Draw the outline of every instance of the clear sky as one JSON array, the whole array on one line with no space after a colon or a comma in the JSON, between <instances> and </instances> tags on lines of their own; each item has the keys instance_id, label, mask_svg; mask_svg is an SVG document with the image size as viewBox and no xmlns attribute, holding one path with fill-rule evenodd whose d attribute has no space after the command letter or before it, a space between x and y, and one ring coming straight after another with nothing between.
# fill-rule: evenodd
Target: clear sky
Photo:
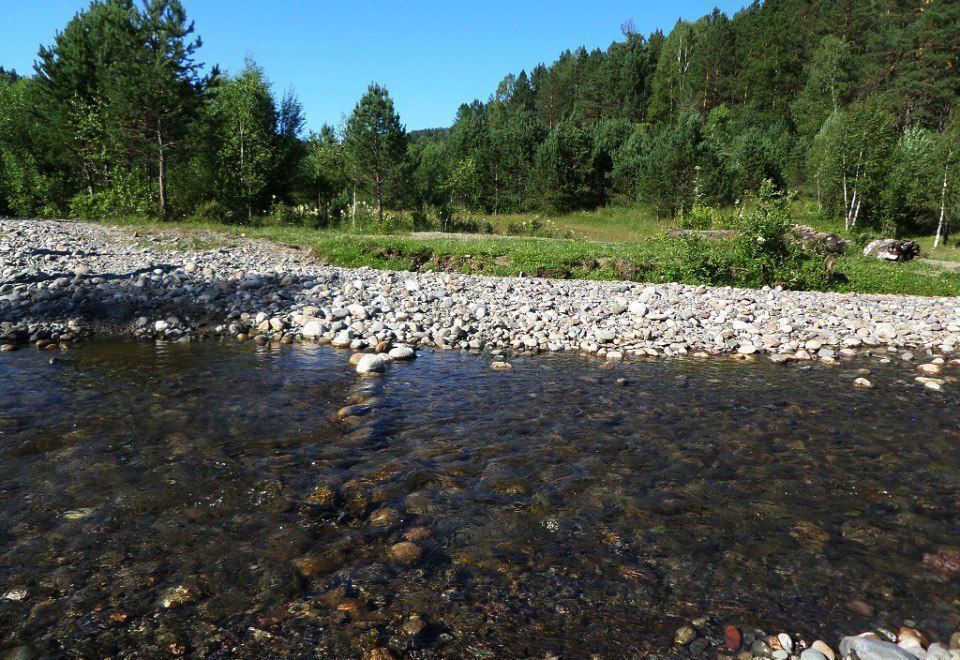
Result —
<instances>
[{"instance_id":1,"label":"clear sky","mask_svg":"<svg viewBox=\"0 0 960 660\"><path fill-rule=\"evenodd\" d=\"M581 46L605 48L620 37L620 25L630 18L642 34L661 27L666 33L679 18L698 18L716 7L731 14L747 4L744 0L471 0L183 0L204 42L199 61L236 71L249 53L264 67L278 95L291 87L303 103L309 128L316 129L325 122L338 125L371 81L386 84L408 129L448 126L461 102L488 98L504 75L553 61L561 51ZM0 65L29 74L39 45L52 43L55 34L87 2L83 0L0 0Z\"/></svg>"}]
</instances>

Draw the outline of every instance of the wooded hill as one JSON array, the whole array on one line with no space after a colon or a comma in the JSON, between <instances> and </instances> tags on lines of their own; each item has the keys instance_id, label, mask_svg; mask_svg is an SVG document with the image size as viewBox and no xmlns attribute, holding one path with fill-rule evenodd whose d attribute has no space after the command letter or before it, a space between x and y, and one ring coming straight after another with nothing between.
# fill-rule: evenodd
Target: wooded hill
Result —
<instances>
[{"instance_id":1,"label":"wooded hill","mask_svg":"<svg viewBox=\"0 0 960 660\"><path fill-rule=\"evenodd\" d=\"M540 209L559 212L616 202L645 204L658 214L689 213L695 205L737 203L767 180L819 200L826 213L845 219L848 226L932 232L941 221L957 217L960 196L960 4L954 0L773 0L756 3L731 17L716 11L694 22L679 21L668 33L638 34L629 20L622 27L623 39L602 50L565 51L554 63L507 75L487 100L462 104L450 129L406 133L386 90L373 84L345 125L302 137L303 111L294 96L275 97L263 71L251 61L242 71L226 75L213 66L204 76L195 60L201 44L177 0L103 0L77 15L47 48L40 49L34 76L0 75L0 214L89 216L152 214L173 218L196 216L243 222L269 216L280 221L332 225L345 217L355 192L375 206L416 211L428 217L448 218L457 210L500 212Z\"/></svg>"}]
</instances>

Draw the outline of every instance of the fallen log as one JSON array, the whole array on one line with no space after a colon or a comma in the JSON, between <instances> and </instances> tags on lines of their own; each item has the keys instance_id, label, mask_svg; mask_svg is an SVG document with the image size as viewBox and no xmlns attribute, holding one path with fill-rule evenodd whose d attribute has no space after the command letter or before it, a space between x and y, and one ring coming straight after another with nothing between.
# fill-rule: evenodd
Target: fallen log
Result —
<instances>
[{"instance_id":1,"label":"fallen log","mask_svg":"<svg viewBox=\"0 0 960 660\"><path fill-rule=\"evenodd\" d=\"M920 244L914 241L891 239L877 239L872 241L863 249L863 256L873 256L879 259L887 261L908 261L920 255L921 249Z\"/></svg>"}]
</instances>

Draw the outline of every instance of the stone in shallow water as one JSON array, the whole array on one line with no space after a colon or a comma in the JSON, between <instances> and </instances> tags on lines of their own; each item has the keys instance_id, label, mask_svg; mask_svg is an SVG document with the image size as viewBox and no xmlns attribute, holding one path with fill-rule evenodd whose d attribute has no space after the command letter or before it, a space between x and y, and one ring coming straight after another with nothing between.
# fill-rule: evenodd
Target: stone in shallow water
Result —
<instances>
[{"instance_id":1,"label":"stone in shallow water","mask_svg":"<svg viewBox=\"0 0 960 660\"><path fill-rule=\"evenodd\" d=\"M404 632L412 637L416 637L422 633L426 627L425 621L418 615L414 613L403 625Z\"/></svg>"},{"instance_id":2,"label":"stone in shallow water","mask_svg":"<svg viewBox=\"0 0 960 660\"><path fill-rule=\"evenodd\" d=\"M27 596L28 591L24 588L18 588L11 589L2 596L2 600L17 602L24 600Z\"/></svg>"},{"instance_id":3,"label":"stone in shallow water","mask_svg":"<svg viewBox=\"0 0 960 660\"><path fill-rule=\"evenodd\" d=\"M398 523L400 521L401 517L397 510L389 507L384 507L373 512L370 516L369 521L371 525L378 526L391 526Z\"/></svg>"},{"instance_id":4,"label":"stone in shallow water","mask_svg":"<svg viewBox=\"0 0 960 660\"><path fill-rule=\"evenodd\" d=\"M512 369L512 364L502 361L496 361L491 364L491 369L497 371L504 371Z\"/></svg>"},{"instance_id":5,"label":"stone in shallow water","mask_svg":"<svg viewBox=\"0 0 960 660\"><path fill-rule=\"evenodd\" d=\"M312 553L304 555L292 560L291 564L301 576L308 579L338 569L347 560L343 553L337 550L330 550L322 553Z\"/></svg>"},{"instance_id":6,"label":"stone in shallow water","mask_svg":"<svg viewBox=\"0 0 960 660\"><path fill-rule=\"evenodd\" d=\"M68 520L80 520L89 517L93 513L94 509L91 507L77 509L68 511L63 514L63 517Z\"/></svg>"},{"instance_id":7,"label":"stone in shallow water","mask_svg":"<svg viewBox=\"0 0 960 660\"><path fill-rule=\"evenodd\" d=\"M725 627L724 631L725 649L732 651L738 650L742 642L742 637L738 627L731 625Z\"/></svg>"},{"instance_id":8,"label":"stone in shallow water","mask_svg":"<svg viewBox=\"0 0 960 660\"><path fill-rule=\"evenodd\" d=\"M310 320L301 328L301 334L304 338L311 339L317 338L323 334L323 330L321 322L318 320Z\"/></svg>"},{"instance_id":9,"label":"stone in shallow water","mask_svg":"<svg viewBox=\"0 0 960 660\"><path fill-rule=\"evenodd\" d=\"M391 349L388 354L390 358L399 361L415 359L416 355L414 349L406 346L398 346Z\"/></svg>"},{"instance_id":10,"label":"stone in shallow water","mask_svg":"<svg viewBox=\"0 0 960 660\"><path fill-rule=\"evenodd\" d=\"M949 651L942 645L938 643L932 643L926 650L925 660L952 660L952 657Z\"/></svg>"},{"instance_id":11,"label":"stone in shallow water","mask_svg":"<svg viewBox=\"0 0 960 660\"><path fill-rule=\"evenodd\" d=\"M873 383L869 380L863 377L859 377L853 381L853 385L855 388L866 389L871 389L874 387Z\"/></svg>"},{"instance_id":12,"label":"stone in shallow water","mask_svg":"<svg viewBox=\"0 0 960 660\"><path fill-rule=\"evenodd\" d=\"M835 654L832 648L827 644L821 640L815 640L811 646L811 649L818 651L822 654L829 660L835 660Z\"/></svg>"},{"instance_id":13,"label":"stone in shallow water","mask_svg":"<svg viewBox=\"0 0 960 660\"><path fill-rule=\"evenodd\" d=\"M923 565L949 578L960 577L960 549L944 549L934 553L929 553L924 555L922 561Z\"/></svg>"},{"instance_id":14,"label":"stone in shallow water","mask_svg":"<svg viewBox=\"0 0 960 660\"><path fill-rule=\"evenodd\" d=\"M676 631L674 641L677 645L686 645L693 641L697 636L696 630L690 626L683 626Z\"/></svg>"},{"instance_id":15,"label":"stone in shallow water","mask_svg":"<svg viewBox=\"0 0 960 660\"><path fill-rule=\"evenodd\" d=\"M385 367L385 361L382 355L378 354L364 354L358 361L356 367L357 373L364 374L379 373L383 371Z\"/></svg>"},{"instance_id":16,"label":"stone in shallow water","mask_svg":"<svg viewBox=\"0 0 960 660\"><path fill-rule=\"evenodd\" d=\"M331 345L338 348L343 348L350 347L352 340L348 331L344 330L335 336L333 340L331 340Z\"/></svg>"},{"instance_id":17,"label":"stone in shallow water","mask_svg":"<svg viewBox=\"0 0 960 660\"><path fill-rule=\"evenodd\" d=\"M416 563L422 556L423 552L421 548L413 542L405 541L392 545L389 552L390 558L399 563L408 565Z\"/></svg>"},{"instance_id":18,"label":"stone in shallow water","mask_svg":"<svg viewBox=\"0 0 960 660\"><path fill-rule=\"evenodd\" d=\"M816 649L812 648L808 648L803 651L800 655L800 660L828 660L826 656L820 651Z\"/></svg>"},{"instance_id":19,"label":"stone in shallow water","mask_svg":"<svg viewBox=\"0 0 960 660\"><path fill-rule=\"evenodd\" d=\"M328 484L320 484L313 489L307 499L308 503L324 506L334 506L340 498L339 491L334 487Z\"/></svg>"},{"instance_id":20,"label":"stone in shallow water","mask_svg":"<svg viewBox=\"0 0 960 660\"><path fill-rule=\"evenodd\" d=\"M855 653L860 660L917 660L917 656L892 643L866 637L844 637L840 644L840 652L845 657Z\"/></svg>"},{"instance_id":21,"label":"stone in shallow water","mask_svg":"<svg viewBox=\"0 0 960 660\"><path fill-rule=\"evenodd\" d=\"M188 603L195 599L195 593L187 587L182 585L178 585L164 591L161 597L160 603L163 608L174 608Z\"/></svg>"},{"instance_id":22,"label":"stone in shallow water","mask_svg":"<svg viewBox=\"0 0 960 660\"><path fill-rule=\"evenodd\" d=\"M873 606L861 600L855 600L850 601L847 605L850 610L862 616L871 617L875 614L875 610ZM849 536L844 530L844 538L856 538L852 536Z\"/></svg>"},{"instance_id":23,"label":"stone in shallow water","mask_svg":"<svg viewBox=\"0 0 960 660\"><path fill-rule=\"evenodd\" d=\"M431 531L427 528L423 527L414 527L404 533L404 539L411 542L420 542L428 538L432 535Z\"/></svg>"}]
</instances>

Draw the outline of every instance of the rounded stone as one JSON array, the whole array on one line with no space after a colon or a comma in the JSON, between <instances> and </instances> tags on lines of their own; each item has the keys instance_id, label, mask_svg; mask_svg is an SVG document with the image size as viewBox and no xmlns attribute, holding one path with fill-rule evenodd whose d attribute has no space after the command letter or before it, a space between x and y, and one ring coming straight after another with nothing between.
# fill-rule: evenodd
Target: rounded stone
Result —
<instances>
[{"instance_id":1,"label":"rounded stone","mask_svg":"<svg viewBox=\"0 0 960 660\"><path fill-rule=\"evenodd\" d=\"M399 361L404 361L416 359L416 353L413 348L406 346L396 346L389 350L388 354L390 358Z\"/></svg>"},{"instance_id":2,"label":"rounded stone","mask_svg":"<svg viewBox=\"0 0 960 660\"><path fill-rule=\"evenodd\" d=\"M390 548L389 553L391 559L399 564L409 565L417 563L421 558L423 554L422 548L414 543L408 541L404 541L395 544Z\"/></svg>"},{"instance_id":3,"label":"rounded stone","mask_svg":"<svg viewBox=\"0 0 960 660\"><path fill-rule=\"evenodd\" d=\"M385 361L382 355L378 354L364 354L358 361L356 365L356 371L360 374L368 374L379 373L385 370Z\"/></svg>"},{"instance_id":4,"label":"rounded stone","mask_svg":"<svg viewBox=\"0 0 960 660\"><path fill-rule=\"evenodd\" d=\"M680 645L685 645L691 643L697 636L696 630L690 626L683 626L677 630L674 637L675 644Z\"/></svg>"}]
</instances>

